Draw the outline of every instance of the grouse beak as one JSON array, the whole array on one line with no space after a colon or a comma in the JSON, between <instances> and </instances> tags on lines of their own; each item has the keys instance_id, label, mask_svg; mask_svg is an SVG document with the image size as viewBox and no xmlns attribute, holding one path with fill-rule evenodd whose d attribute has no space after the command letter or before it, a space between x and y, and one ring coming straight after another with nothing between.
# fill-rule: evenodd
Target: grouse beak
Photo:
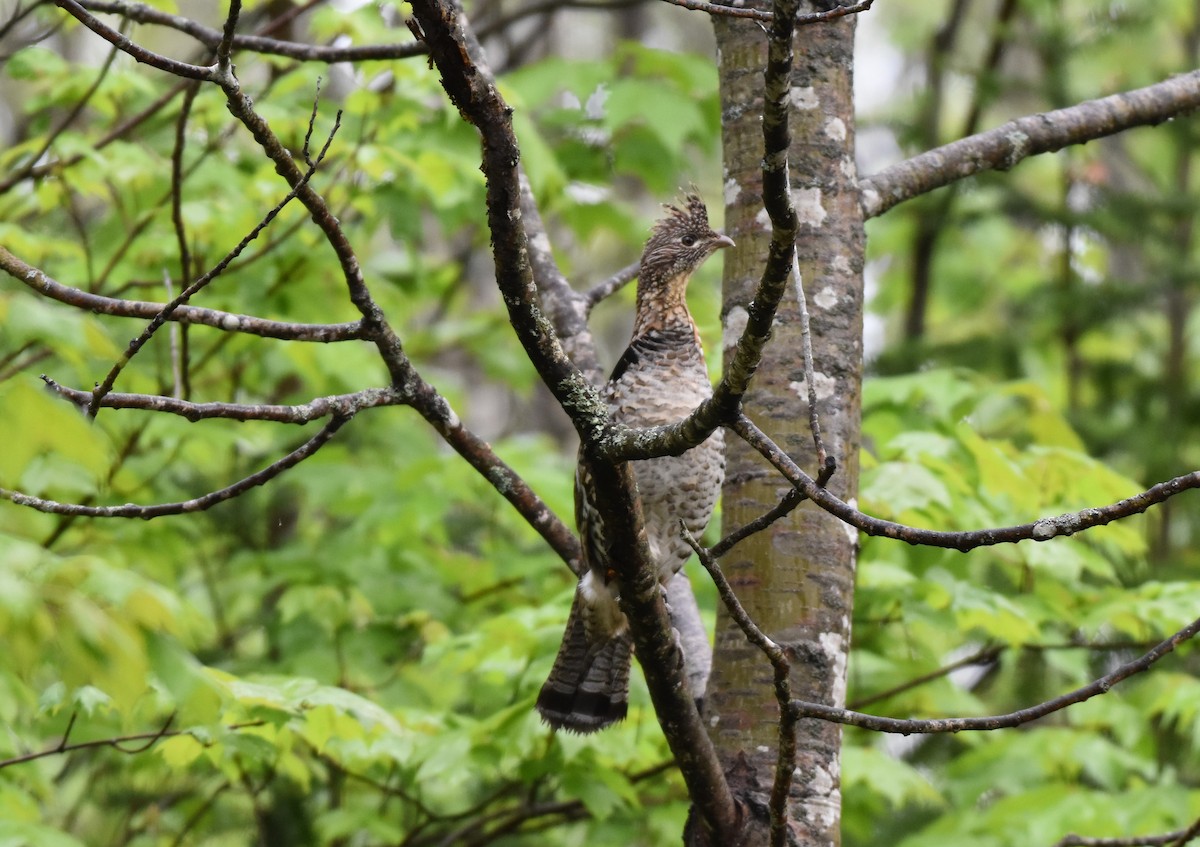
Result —
<instances>
[{"instance_id":1,"label":"grouse beak","mask_svg":"<svg viewBox=\"0 0 1200 847\"><path fill-rule=\"evenodd\" d=\"M727 248L731 248L735 246L735 242L728 236L720 233L713 241L714 249Z\"/></svg>"}]
</instances>

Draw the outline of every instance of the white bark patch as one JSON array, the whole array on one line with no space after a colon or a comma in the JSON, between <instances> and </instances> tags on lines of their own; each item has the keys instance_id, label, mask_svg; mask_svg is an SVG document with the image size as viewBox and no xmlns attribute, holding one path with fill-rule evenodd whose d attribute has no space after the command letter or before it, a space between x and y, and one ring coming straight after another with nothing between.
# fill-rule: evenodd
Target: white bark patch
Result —
<instances>
[{"instance_id":1,"label":"white bark patch","mask_svg":"<svg viewBox=\"0 0 1200 847\"><path fill-rule=\"evenodd\" d=\"M830 771L823 767L818 766L813 773L812 779L808 786L814 793L822 795L829 795L835 790L836 783Z\"/></svg>"},{"instance_id":2,"label":"white bark patch","mask_svg":"<svg viewBox=\"0 0 1200 847\"><path fill-rule=\"evenodd\" d=\"M833 141L845 141L847 137L847 129L843 120L839 118L835 117L826 123L824 130L824 134Z\"/></svg>"},{"instance_id":3,"label":"white bark patch","mask_svg":"<svg viewBox=\"0 0 1200 847\"><path fill-rule=\"evenodd\" d=\"M799 223L810 225L815 228L821 226L828 215L822 204L822 193L820 188L799 188L794 191L793 199Z\"/></svg>"},{"instance_id":4,"label":"white bark patch","mask_svg":"<svg viewBox=\"0 0 1200 847\"><path fill-rule=\"evenodd\" d=\"M844 638L838 633L827 632L820 635L819 641L833 668L834 687L831 693L834 705L841 707L845 700L847 682L846 678L847 656L844 647Z\"/></svg>"},{"instance_id":5,"label":"white bark patch","mask_svg":"<svg viewBox=\"0 0 1200 847\"><path fill-rule=\"evenodd\" d=\"M533 236L532 243L533 248L537 251L547 253L551 253L552 247L548 237L545 232L539 231Z\"/></svg>"},{"instance_id":6,"label":"white bark patch","mask_svg":"<svg viewBox=\"0 0 1200 847\"><path fill-rule=\"evenodd\" d=\"M1011 131L1005 137L1011 147L1007 156L1004 169L1007 170L1012 168L1028 155L1028 151L1030 146L1030 137L1021 131Z\"/></svg>"},{"instance_id":7,"label":"white bark patch","mask_svg":"<svg viewBox=\"0 0 1200 847\"><path fill-rule=\"evenodd\" d=\"M740 306L735 306L726 316L723 328L723 348L727 350L732 349L746 328L749 316L747 310Z\"/></svg>"},{"instance_id":8,"label":"white bark patch","mask_svg":"<svg viewBox=\"0 0 1200 847\"><path fill-rule=\"evenodd\" d=\"M755 215L755 223L759 226L761 230L769 233L774 229L768 213L764 207Z\"/></svg>"},{"instance_id":9,"label":"white bark patch","mask_svg":"<svg viewBox=\"0 0 1200 847\"><path fill-rule=\"evenodd\" d=\"M849 260L845 255L839 254L831 260L831 268L834 273L843 276L849 276L852 272L852 268Z\"/></svg>"},{"instance_id":10,"label":"white bark patch","mask_svg":"<svg viewBox=\"0 0 1200 847\"><path fill-rule=\"evenodd\" d=\"M789 98L793 107L802 110L812 110L819 107L820 102L813 87L798 87L791 88Z\"/></svg>"},{"instance_id":11,"label":"white bark patch","mask_svg":"<svg viewBox=\"0 0 1200 847\"><path fill-rule=\"evenodd\" d=\"M848 523L843 523L843 527L852 545L858 545L858 529L850 524ZM857 510L857 498L852 498L847 502L853 509Z\"/></svg>"},{"instance_id":12,"label":"white bark patch","mask_svg":"<svg viewBox=\"0 0 1200 847\"><path fill-rule=\"evenodd\" d=\"M818 401L827 399L834 394L836 387L836 380L820 372L814 372L815 394ZM807 403L808 397L808 389L807 380L790 382L789 386L799 398Z\"/></svg>"},{"instance_id":13,"label":"white bark patch","mask_svg":"<svg viewBox=\"0 0 1200 847\"><path fill-rule=\"evenodd\" d=\"M823 310L830 310L837 304L838 298L836 293L832 286L826 286L812 298L814 305Z\"/></svg>"},{"instance_id":14,"label":"white bark patch","mask_svg":"<svg viewBox=\"0 0 1200 847\"><path fill-rule=\"evenodd\" d=\"M881 199L878 191L872 188L867 188L862 191L861 199L865 216L870 217L877 212L881 205Z\"/></svg>"},{"instance_id":15,"label":"white bark patch","mask_svg":"<svg viewBox=\"0 0 1200 847\"><path fill-rule=\"evenodd\" d=\"M740 194L741 188L738 182L731 178L727 178L724 183L723 189L724 197L724 201L727 205L731 205L737 198Z\"/></svg>"},{"instance_id":16,"label":"white bark patch","mask_svg":"<svg viewBox=\"0 0 1200 847\"><path fill-rule=\"evenodd\" d=\"M839 169L844 176L857 186L857 169L856 164L853 158L849 156L844 156L839 164Z\"/></svg>"}]
</instances>

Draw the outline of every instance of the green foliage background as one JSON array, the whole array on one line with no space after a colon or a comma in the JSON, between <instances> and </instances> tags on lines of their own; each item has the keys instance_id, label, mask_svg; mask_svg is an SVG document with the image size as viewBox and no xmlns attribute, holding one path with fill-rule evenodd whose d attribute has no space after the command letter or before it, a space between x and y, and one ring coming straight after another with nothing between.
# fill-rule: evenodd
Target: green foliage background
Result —
<instances>
[{"instance_id":1,"label":"green foliage background","mask_svg":"<svg viewBox=\"0 0 1200 847\"><path fill-rule=\"evenodd\" d=\"M0 845L664 844L677 842L687 805L639 682L627 724L591 740L548 734L530 708L557 646L573 588L570 573L528 526L409 409L364 412L314 458L270 485L204 513L147 522L71 520L5 504L0 517ZM1195 200L1187 191L1197 125L1184 119L971 182L945 214L925 335L904 339L897 318L909 294L913 230L936 196L902 206L869 228L888 340L866 385L861 503L870 514L943 530L1005 525L1110 502L1195 466L1191 344L1178 348L1171 321L1191 322ZM332 68L242 53L237 69L260 111L293 150L301 149L319 76L326 79L313 135L328 133L335 104L345 111L330 157L314 181L349 232L372 288L416 364L562 517L571 515L572 448L508 329L489 275L476 138L453 111L423 58ZM1195 514L1186 498L1162 514L1047 543L959 553L863 542L848 697L883 715L997 714L1048 698L1107 672L1195 617ZM111 296L163 301L225 254L285 192L283 184L213 91L201 89L190 109L183 210L192 265L182 270L170 210L171 153L182 96L103 147L96 139L164 94L171 81L119 55L105 71L53 41L16 48L0 72L6 102L20 110L20 137L0 153L0 178L34 162L52 131L103 73L84 110L44 152L64 165L0 193L0 244L64 283ZM846 845L1051 845L1067 831L1116 836L1182 827L1199 815L1197 685L1187 650L1113 693L1021 730L907 741L848 730L843 765ZM582 288L635 257L658 201L694 180L711 196L719 169L717 71L711 57L622 43L600 59L552 57L503 74L528 167L565 269ZM93 425L39 387L37 373L80 388L101 379L140 324L77 312L0 278L0 485L38 496L83 503L166 502L198 496L265 466L312 433L289 427L105 410ZM980 71L986 12L944 61L948 89L931 139L920 93L864 120L892 127L908 153L949 138L974 97L986 123L1158 80L1194 61L1196 8L1180 0L1114 12L1106 2L1022 2L1004 34L1014 65ZM290 344L195 327L162 332L123 375L117 389L223 401L289 403L384 383L386 374L365 344ZM299 208L289 208L197 305L294 321L354 320L335 261ZM951 4L895 2L874 11L916 75ZM387 4L313 14L306 37L372 43L408 39ZM715 270L692 287L710 350L719 328ZM628 290L596 313L601 336L619 346L631 300ZM974 652L988 661L901 691L897 687ZM20 763L18 756L55 747L69 729L68 744L97 744ZM188 385L178 385L171 362L186 347ZM71 45L95 42L84 30L65 28Z\"/></svg>"}]
</instances>

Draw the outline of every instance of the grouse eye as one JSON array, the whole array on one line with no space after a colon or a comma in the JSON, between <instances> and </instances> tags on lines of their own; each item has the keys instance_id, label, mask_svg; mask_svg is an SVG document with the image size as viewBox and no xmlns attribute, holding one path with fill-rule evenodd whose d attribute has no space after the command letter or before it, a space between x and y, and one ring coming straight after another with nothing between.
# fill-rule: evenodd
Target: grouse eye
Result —
<instances>
[{"instance_id":1,"label":"grouse eye","mask_svg":"<svg viewBox=\"0 0 1200 847\"><path fill-rule=\"evenodd\" d=\"M686 247L693 247L696 243L696 238L690 234L688 235L684 235L680 240L681 244Z\"/></svg>"}]
</instances>

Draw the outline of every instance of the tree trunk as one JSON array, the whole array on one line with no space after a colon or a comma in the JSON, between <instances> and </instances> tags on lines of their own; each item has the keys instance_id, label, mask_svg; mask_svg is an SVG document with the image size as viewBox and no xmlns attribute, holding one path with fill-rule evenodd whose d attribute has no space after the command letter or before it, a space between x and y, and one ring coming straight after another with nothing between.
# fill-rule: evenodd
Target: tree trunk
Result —
<instances>
[{"instance_id":1,"label":"tree trunk","mask_svg":"<svg viewBox=\"0 0 1200 847\"><path fill-rule=\"evenodd\" d=\"M856 182L852 87L854 16L798 29L792 87L791 183L801 229L797 252L811 319L816 392L825 446L839 466L830 488L847 501L856 494L861 406L863 225ZM838 705L844 704L857 534L807 503L765 531L749 538L724 557L723 568L751 617L787 651L793 663L792 696ZM726 258L723 313L727 358L744 322L769 238L769 224L761 206L763 32L754 22L716 17L725 155L726 230L738 244ZM706 721L737 796L753 820L746 844L766 844L766 808L775 769L779 717L770 666L722 609L718 617L713 673L706 700ZM809 421L798 302L793 293L781 305L773 337L745 405L747 415L815 476L818 469ZM806 719L799 724L796 767L790 798L792 845L840 844L840 727ZM745 443L731 436L722 515L726 531L762 514L778 502L784 484Z\"/></svg>"}]
</instances>

